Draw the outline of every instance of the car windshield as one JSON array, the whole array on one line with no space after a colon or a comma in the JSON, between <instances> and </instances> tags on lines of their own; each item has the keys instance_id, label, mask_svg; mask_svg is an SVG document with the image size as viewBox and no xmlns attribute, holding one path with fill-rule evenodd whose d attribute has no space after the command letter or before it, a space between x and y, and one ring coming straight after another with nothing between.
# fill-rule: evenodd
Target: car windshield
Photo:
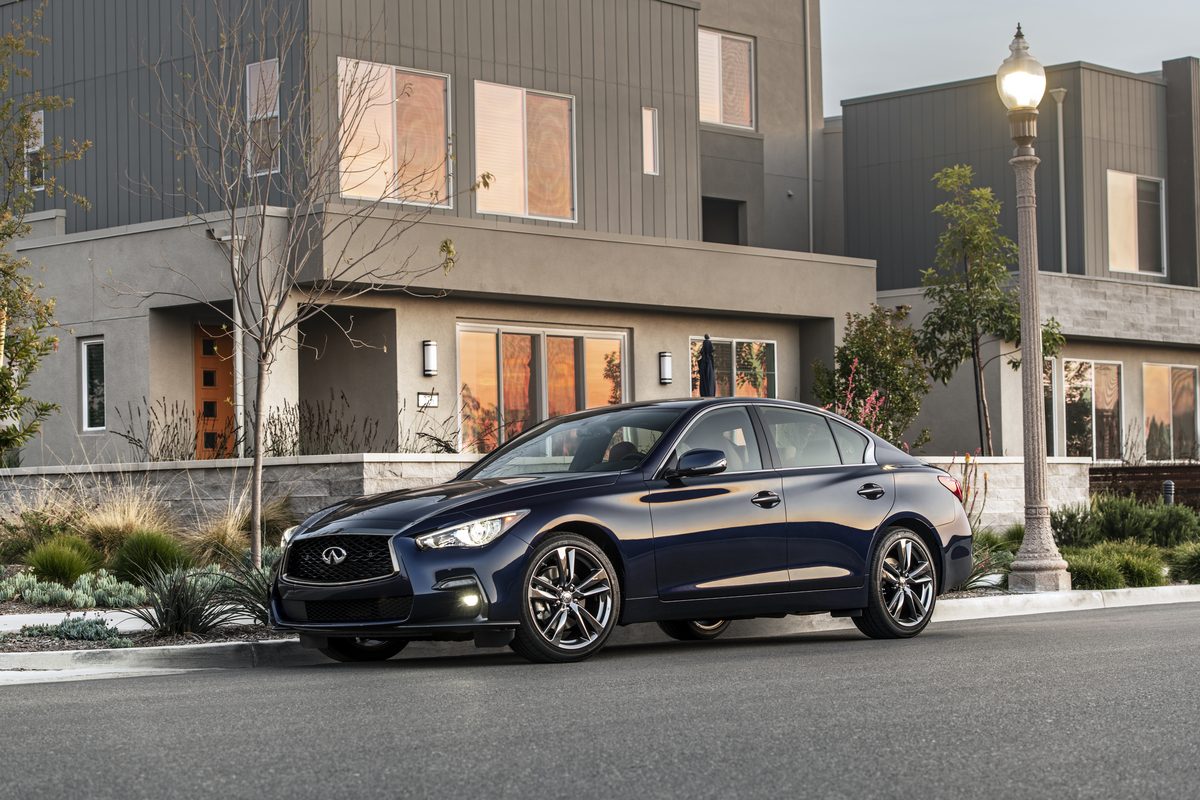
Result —
<instances>
[{"instance_id":1,"label":"car windshield","mask_svg":"<svg viewBox=\"0 0 1200 800\"><path fill-rule=\"evenodd\" d=\"M483 463L466 474L471 478L493 478L510 476L621 471L638 467L661 437L682 414L682 409L651 407L623 409L549 421L503 447Z\"/></svg>"}]
</instances>

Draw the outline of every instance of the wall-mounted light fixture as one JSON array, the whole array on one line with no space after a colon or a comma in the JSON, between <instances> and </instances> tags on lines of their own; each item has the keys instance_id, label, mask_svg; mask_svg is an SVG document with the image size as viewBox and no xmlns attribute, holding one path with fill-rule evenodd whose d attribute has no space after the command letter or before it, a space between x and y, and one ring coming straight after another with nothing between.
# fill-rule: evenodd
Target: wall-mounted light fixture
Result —
<instances>
[{"instance_id":1,"label":"wall-mounted light fixture","mask_svg":"<svg viewBox=\"0 0 1200 800\"><path fill-rule=\"evenodd\" d=\"M672 353L669 351L661 351L659 354L659 362L660 384L665 385L671 384L673 380L673 366Z\"/></svg>"},{"instance_id":2,"label":"wall-mounted light fixture","mask_svg":"<svg viewBox=\"0 0 1200 800\"><path fill-rule=\"evenodd\" d=\"M437 375L437 343L433 340L423 340L423 373L425 377L433 377Z\"/></svg>"}]
</instances>

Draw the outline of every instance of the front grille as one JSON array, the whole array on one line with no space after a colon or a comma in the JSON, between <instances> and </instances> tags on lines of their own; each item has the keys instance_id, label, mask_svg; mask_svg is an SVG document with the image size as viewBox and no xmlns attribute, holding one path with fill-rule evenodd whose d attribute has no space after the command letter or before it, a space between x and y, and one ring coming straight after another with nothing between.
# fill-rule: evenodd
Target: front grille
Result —
<instances>
[{"instance_id":1,"label":"front grille","mask_svg":"<svg viewBox=\"0 0 1200 800\"><path fill-rule=\"evenodd\" d=\"M310 622L340 623L344 622L397 621L406 619L411 611L414 598L410 596L361 599L308 601L304 603L306 619Z\"/></svg>"},{"instance_id":2,"label":"front grille","mask_svg":"<svg viewBox=\"0 0 1200 800\"><path fill-rule=\"evenodd\" d=\"M290 579L322 583L344 583L382 577L392 574L394 570L388 535L331 535L296 541L288 548L285 575ZM339 564L329 563L323 557L332 548L338 548L345 552L345 559Z\"/></svg>"}]
</instances>

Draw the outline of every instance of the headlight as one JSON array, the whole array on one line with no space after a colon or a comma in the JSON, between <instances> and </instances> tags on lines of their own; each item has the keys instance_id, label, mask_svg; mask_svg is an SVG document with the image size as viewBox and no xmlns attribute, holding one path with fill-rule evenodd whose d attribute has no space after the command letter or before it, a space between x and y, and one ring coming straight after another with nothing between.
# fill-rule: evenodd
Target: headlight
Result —
<instances>
[{"instance_id":1,"label":"headlight","mask_svg":"<svg viewBox=\"0 0 1200 800\"><path fill-rule=\"evenodd\" d=\"M296 525L288 528L283 531L280 542L280 547L285 547L293 536L296 533L300 526Z\"/></svg>"},{"instance_id":2,"label":"headlight","mask_svg":"<svg viewBox=\"0 0 1200 800\"><path fill-rule=\"evenodd\" d=\"M527 509L478 519L456 526L415 537L416 545L422 549L438 549L450 547L480 547L494 540L527 514Z\"/></svg>"}]
</instances>

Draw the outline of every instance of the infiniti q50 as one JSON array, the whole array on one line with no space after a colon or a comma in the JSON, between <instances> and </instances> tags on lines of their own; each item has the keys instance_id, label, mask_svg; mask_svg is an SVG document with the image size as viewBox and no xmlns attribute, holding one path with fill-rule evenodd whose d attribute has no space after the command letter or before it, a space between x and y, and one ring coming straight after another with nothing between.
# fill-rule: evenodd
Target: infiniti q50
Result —
<instances>
[{"instance_id":1,"label":"infiniti q50","mask_svg":"<svg viewBox=\"0 0 1200 800\"><path fill-rule=\"evenodd\" d=\"M785 401L724 398L637 403L563 416L535 426L485 457L446 484L349 500L322 510L286 534L271 601L272 622L338 661L390 659L412 640L470 640L481 646L507 646L534 662L578 661L598 652L617 625L654 621L676 639L712 639L737 619L823 612L850 618L870 638L913 637L929 623L938 595L967 577L971 566L971 530L963 511L959 482L859 427L821 409Z\"/></svg>"}]
</instances>

